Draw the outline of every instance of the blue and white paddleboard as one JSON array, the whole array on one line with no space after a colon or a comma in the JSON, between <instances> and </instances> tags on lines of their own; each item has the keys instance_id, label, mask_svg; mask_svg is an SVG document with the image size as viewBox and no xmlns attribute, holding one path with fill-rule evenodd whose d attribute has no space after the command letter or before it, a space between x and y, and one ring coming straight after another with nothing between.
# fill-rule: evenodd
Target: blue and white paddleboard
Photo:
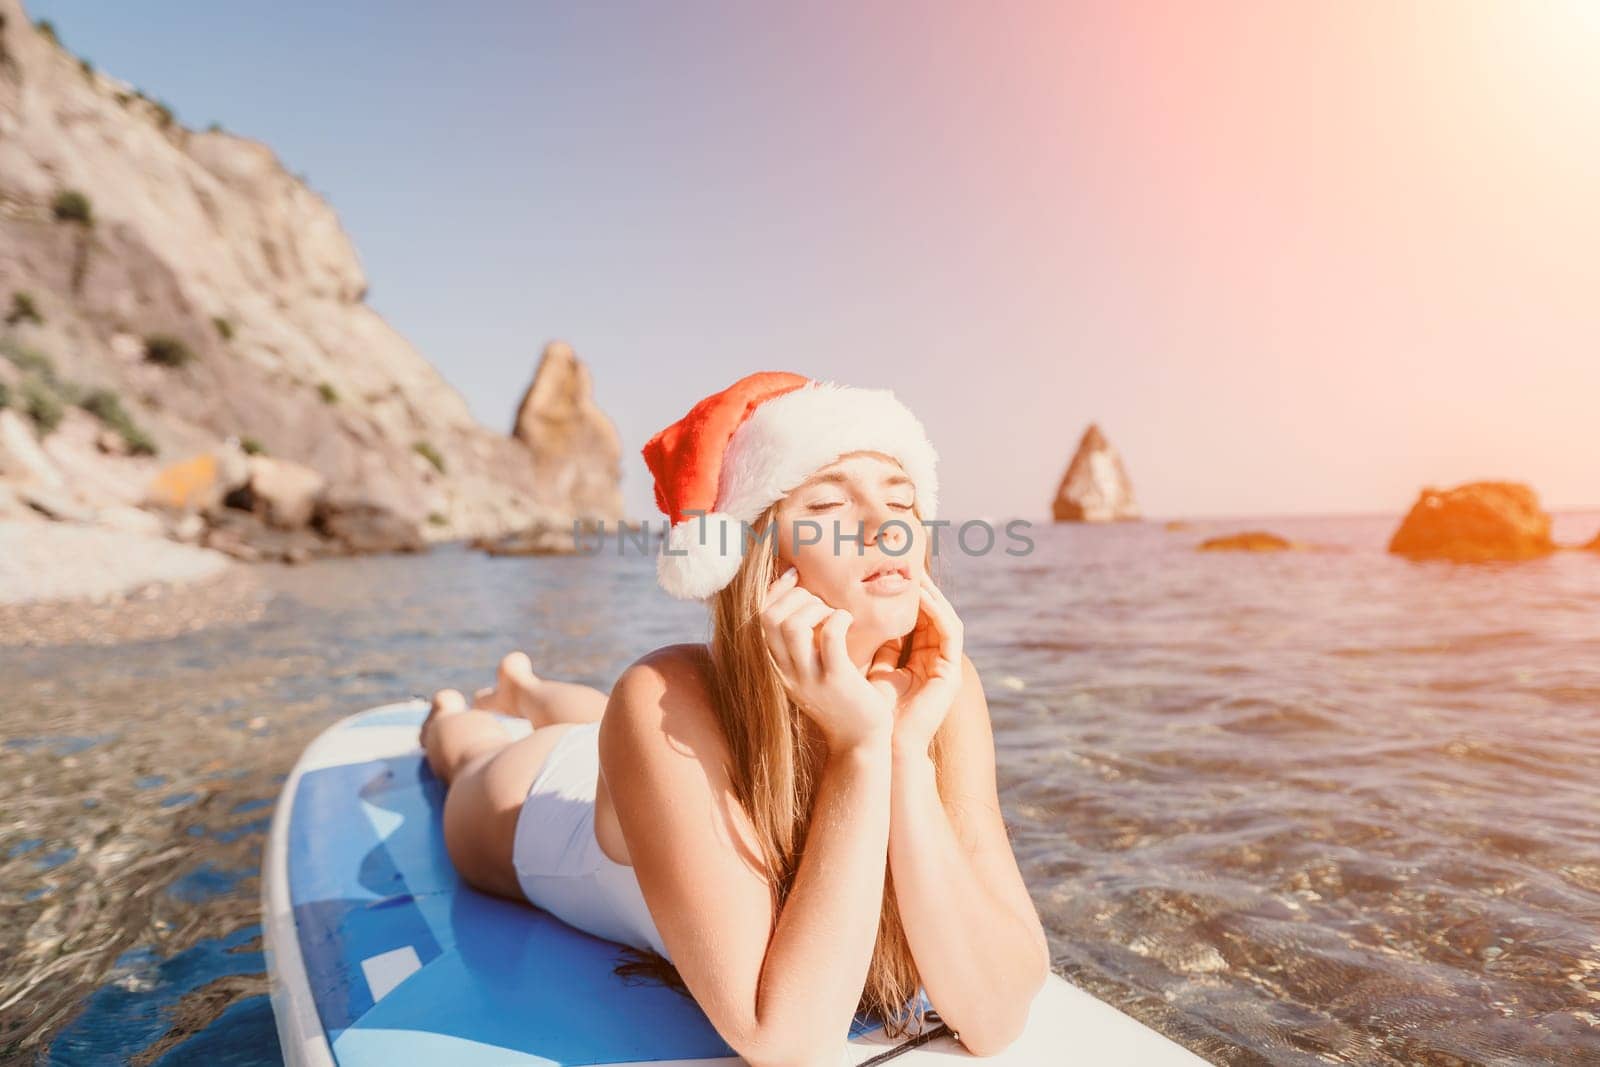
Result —
<instances>
[{"instance_id":1,"label":"blue and white paddleboard","mask_svg":"<svg viewBox=\"0 0 1600 1067\"><path fill-rule=\"evenodd\" d=\"M307 748L285 783L271 826L262 879L265 943L273 1003L284 1059L291 1067L516 1064L541 1065L651 1064L655 1067L708 1067L743 1063L690 998L651 982L626 983L611 972L622 946L578 929L533 906L480 893L459 879L445 851L441 819L444 789L426 765L416 739L427 704L411 701L372 709L335 723ZM983 1061L1004 1065L1080 1064L1192 1067L1206 1061L1053 974L1032 1005L1027 1030L1006 1052ZM881 1026L859 1015L841 1047L840 1063L857 1065L907 1040L886 1037ZM971 1055L946 1033L893 1058L897 1067ZM508 730L526 732L528 724L508 719Z\"/></svg>"}]
</instances>

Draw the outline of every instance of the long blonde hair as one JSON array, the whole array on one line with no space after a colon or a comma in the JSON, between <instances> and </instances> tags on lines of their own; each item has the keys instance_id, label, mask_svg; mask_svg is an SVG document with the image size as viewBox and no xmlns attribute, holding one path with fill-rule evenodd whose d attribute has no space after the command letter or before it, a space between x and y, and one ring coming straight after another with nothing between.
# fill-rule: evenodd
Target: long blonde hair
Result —
<instances>
[{"instance_id":1,"label":"long blonde hair","mask_svg":"<svg viewBox=\"0 0 1600 1067\"><path fill-rule=\"evenodd\" d=\"M712 693L715 712L731 753L728 771L735 794L754 825L774 896L774 925L793 884L803 852L819 768L807 747L806 717L788 697L766 649L759 616L767 588L777 576L776 534L768 534L778 506L775 502L753 523L738 573L711 601ZM890 871L887 866L878 931L864 988L856 1010L881 1019L890 1038L906 1035L913 1017L923 1029L923 1011L917 997L921 982L900 917ZM628 948L636 960L618 965L615 974L650 976L688 995L688 991L672 964L655 951ZM946 747L942 726L930 746L937 788L943 784ZM932 574L931 538L924 537L924 567ZM901 655L902 666L910 650L909 633Z\"/></svg>"}]
</instances>

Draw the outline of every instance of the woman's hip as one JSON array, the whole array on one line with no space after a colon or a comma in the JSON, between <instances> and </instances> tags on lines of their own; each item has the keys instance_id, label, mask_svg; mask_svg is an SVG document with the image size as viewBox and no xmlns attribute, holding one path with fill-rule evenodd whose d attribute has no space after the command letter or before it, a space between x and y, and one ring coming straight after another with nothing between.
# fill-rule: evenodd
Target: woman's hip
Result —
<instances>
[{"instance_id":1,"label":"woman's hip","mask_svg":"<svg viewBox=\"0 0 1600 1067\"><path fill-rule=\"evenodd\" d=\"M450 784L443 811L446 848L459 874L472 885L507 896L520 896L515 864L518 832L526 803L552 752L559 747L564 735L575 727L571 724L551 724L510 743L490 757L470 765Z\"/></svg>"}]
</instances>

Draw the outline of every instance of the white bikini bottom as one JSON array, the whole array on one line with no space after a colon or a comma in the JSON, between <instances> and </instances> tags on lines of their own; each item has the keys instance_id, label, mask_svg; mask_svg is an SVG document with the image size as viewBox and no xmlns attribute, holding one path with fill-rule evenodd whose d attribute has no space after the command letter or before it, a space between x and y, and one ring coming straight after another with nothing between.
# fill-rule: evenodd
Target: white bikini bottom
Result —
<instances>
[{"instance_id":1,"label":"white bikini bottom","mask_svg":"<svg viewBox=\"0 0 1600 1067\"><path fill-rule=\"evenodd\" d=\"M670 959L646 905L632 867L612 861L601 849L594 834L595 798L599 769L597 741L599 721L570 726L560 735L531 786L519 815L514 836L513 863L521 889L530 902L573 926L599 937L641 948L650 948Z\"/></svg>"}]
</instances>

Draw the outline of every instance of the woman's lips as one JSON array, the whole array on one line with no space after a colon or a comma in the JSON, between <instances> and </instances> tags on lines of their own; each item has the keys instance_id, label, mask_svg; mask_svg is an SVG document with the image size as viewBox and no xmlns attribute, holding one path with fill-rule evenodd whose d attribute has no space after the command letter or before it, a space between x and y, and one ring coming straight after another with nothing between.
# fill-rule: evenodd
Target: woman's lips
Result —
<instances>
[{"instance_id":1,"label":"woman's lips","mask_svg":"<svg viewBox=\"0 0 1600 1067\"><path fill-rule=\"evenodd\" d=\"M895 570L882 573L873 578L864 580L863 584L869 593L875 595L896 595L911 585L909 577L899 571Z\"/></svg>"}]
</instances>

